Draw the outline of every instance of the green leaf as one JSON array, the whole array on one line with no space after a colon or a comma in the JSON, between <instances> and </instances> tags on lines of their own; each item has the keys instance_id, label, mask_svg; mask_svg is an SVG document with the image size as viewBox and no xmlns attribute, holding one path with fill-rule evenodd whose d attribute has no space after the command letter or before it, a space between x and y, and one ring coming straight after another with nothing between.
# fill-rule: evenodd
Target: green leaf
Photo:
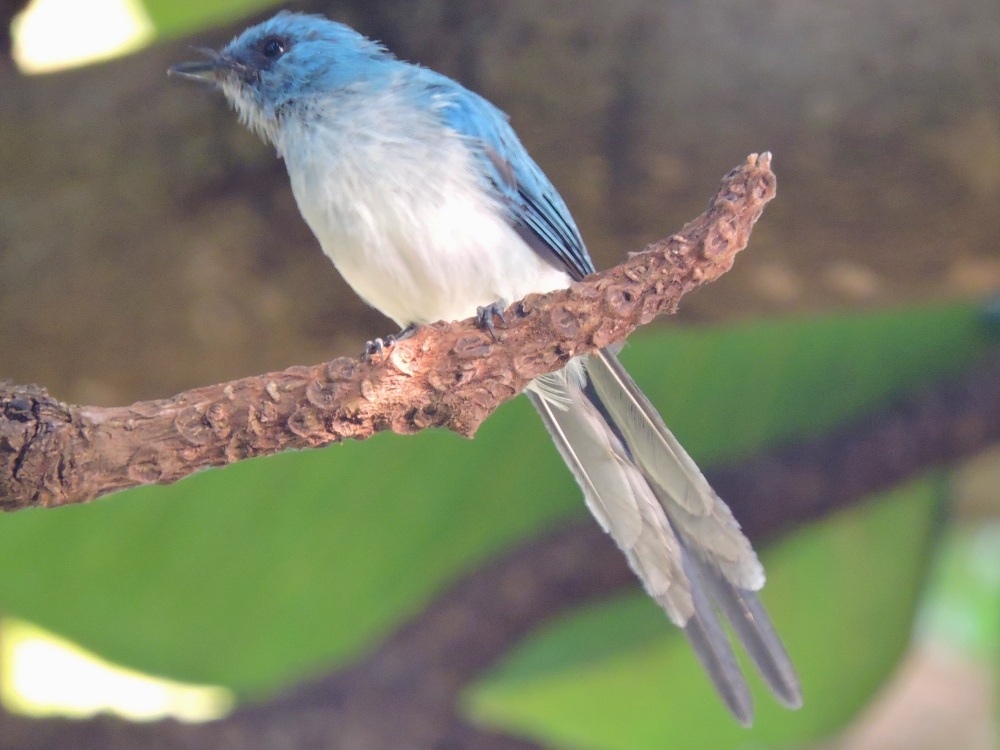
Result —
<instances>
[{"instance_id":1,"label":"green leaf","mask_svg":"<svg viewBox=\"0 0 1000 750\"><path fill-rule=\"evenodd\" d=\"M909 641L911 620L925 571L929 545L945 483L932 479L919 481L805 529L771 549L763 556L769 579L762 596L801 676L806 705L795 713L779 707L756 678L751 680L758 702L757 723L747 732L730 719L680 632L666 625L657 606L640 594L576 612L531 636L490 676L469 691L465 701L466 712L475 722L558 747L603 750L661 750L665 747L720 750L756 747L791 747L820 740L845 725L868 700L890 672Z\"/></svg>"},{"instance_id":2,"label":"green leaf","mask_svg":"<svg viewBox=\"0 0 1000 750\"><path fill-rule=\"evenodd\" d=\"M384 433L369 441L242 462L221 471L206 471L170 487L144 487L84 506L26 511L0 518L0 601L6 611L70 637L107 658L146 671L194 682L225 684L245 694L266 689L361 652L463 570L581 505L575 488L556 467L545 432L525 401L503 408L474 442L440 430L409 438Z\"/></svg>"},{"instance_id":3,"label":"green leaf","mask_svg":"<svg viewBox=\"0 0 1000 750\"><path fill-rule=\"evenodd\" d=\"M231 23L261 11L269 7L280 5L282 0L141 0L159 36L168 37L178 37L194 33L216 25Z\"/></svg>"},{"instance_id":4,"label":"green leaf","mask_svg":"<svg viewBox=\"0 0 1000 750\"><path fill-rule=\"evenodd\" d=\"M883 400L962 371L996 341L983 322L979 306L960 304L942 307L913 308L811 319L765 320L707 330L699 327L671 329L665 336L642 330L620 357L685 447L703 466L743 458L766 446L806 433L822 433L840 423L865 413Z\"/></svg>"},{"instance_id":5,"label":"green leaf","mask_svg":"<svg viewBox=\"0 0 1000 750\"><path fill-rule=\"evenodd\" d=\"M949 527L934 562L928 588L919 615L917 632L922 639L945 644L969 657L993 663L1000 655L1000 522L994 520L977 524L954 524Z\"/></svg>"},{"instance_id":6,"label":"green leaf","mask_svg":"<svg viewBox=\"0 0 1000 750\"><path fill-rule=\"evenodd\" d=\"M229 685L247 696L358 656L474 565L567 516L584 513L580 494L527 402L519 398L488 419L472 442L442 431L404 437L385 434L366 442L254 460L197 475L172 486L135 489L85 506L0 515L0 609L71 638L108 659L149 672L188 681ZM972 305L838 318L759 323L722 328L658 329L637 336L623 358L698 460L742 455L803 432L818 431L863 412L884 397L966 366L987 346Z\"/></svg>"}]
</instances>

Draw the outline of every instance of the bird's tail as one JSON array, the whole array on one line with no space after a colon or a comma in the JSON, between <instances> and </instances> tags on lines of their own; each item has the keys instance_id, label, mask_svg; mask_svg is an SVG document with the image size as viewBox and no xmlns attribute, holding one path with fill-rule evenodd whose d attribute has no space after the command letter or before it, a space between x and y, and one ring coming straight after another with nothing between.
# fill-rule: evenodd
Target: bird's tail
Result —
<instances>
[{"instance_id":1,"label":"bird's tail","mask_svg":"<svg viewBox=\"0 0 1000 750\"><path fill-rule=\"evenodd\" d=\"M757 595L765 580L763 568L736 520L611 351L604 349L571 362L567 369L536 379L526 390L583 492L589 509L622 550L647 591L684 632L728 707L739 721L749 727L753 718L753 703L747 683L716 612L723 614L776 697L788 707L797 708L803 702L796 672Z\"/></svg>"}]
</instances>

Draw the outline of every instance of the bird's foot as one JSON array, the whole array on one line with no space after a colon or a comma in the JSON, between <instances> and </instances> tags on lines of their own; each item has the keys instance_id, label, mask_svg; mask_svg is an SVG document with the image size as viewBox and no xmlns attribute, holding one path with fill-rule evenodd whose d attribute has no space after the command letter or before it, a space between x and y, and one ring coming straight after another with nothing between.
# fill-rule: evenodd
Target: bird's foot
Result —
<instances>
[{"instance_id":1,"label":"bird's foot","mask_svg":"<svg viewBox=\"0 0 1000 750\"><path fill-rule=\"evenodd\" d=\"M380 338L367 341L363 352L360 358L365 362L370 363L375 359L383 356L387 347L386 343L386 339Z\"/></svg>"},{"instance_id":2,"label":"bird's foot","mask_svg":"<svg viewBox=\"0 0 1000 750\"><path fill-rule=\"evenodd\" d=\"M479 327L488 330L495 342L499 340L494 325L494 318L498 318L506 328L507 323L504 313L507 307L507 303L503 300L498 301L486 306L478 307L477 310L476 320Z\"/></svg>"},{"instance_id":3,"label":"bird's foot","mask_svg":"<svg viewBox=\"0 0 1000 750\"><path fill-rule=\"evenodd\" d=\"M362 360L366 362L370 362L374 359L383 357L386 351L399 342L409 338L417 331L417 324L412 323L396 334L391 334L383 338L378 338L366 342L365 348L362 354Z\"/></svg>"},{"instance_id":4,"label":"bird's foot","mask_svg":"<svg viewBox=\"0 0 1000 750\"><path fill-rule=\"evenodd\" d=\"M407 339L413 336L418 329L418 325L415 323L410 323L410 324L397 333L387 337L386 341L386 345L391 345Z\"/></svg>"}]
</instances>

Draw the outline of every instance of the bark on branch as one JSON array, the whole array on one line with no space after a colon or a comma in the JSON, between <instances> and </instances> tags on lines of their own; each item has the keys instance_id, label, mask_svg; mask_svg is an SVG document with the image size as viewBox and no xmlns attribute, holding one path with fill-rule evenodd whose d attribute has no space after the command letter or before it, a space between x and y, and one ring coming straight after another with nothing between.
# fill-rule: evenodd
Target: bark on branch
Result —
<instances>
[{"instance_id":1,"label":"bark on branch","mask_svg":"<svg viewBox=\"0 0 1000 750\"><path fill-rule=\"evenodd\" d=\"M591 518L545 534L506 552L463 578L359 661L320 679L305 682L266 703L242 705L226 719L202 725L180 724L172 720L138 724L103 715L83 722L60 719L33 720L0 712L0 750L253 750L325 748L372 750L403 747L460 750L539 750L537 744L471 727L461 716L459 702L462 691L527 634L560 611L640 586L619 549ZM756 545L930 468L972 455L1000 439L1000 359L994 354L965 374L886 404L853 424L707 473Z\"/></svg>"},{"instance_id":2,"label":"bark on branch","mask_svg":"<svg viewBox=\"0 0 1000 750\"><path fill-rule=\"evenodd\" d=\"M495 341L471 320L425 326L372 363L346 358L310 367L301 367L183 392L173 398L111 408L72 406L52 399L42 387L0 385L0 508L7 510L85 502L117 490L151 483L170 484L200 469L295 448L319 447L346 439L363 439L383 429L408 434L430 427L446 427L469 437L501 403L517 395L532 378L562 368L570 358L619 341L660 314L674 312L684 293L728 271L767 202L774 196L776 182L768 153L750 156L747 162L727 175L705 212L674 235L630 256L624 263L554 293L529 296L507 310L508 325Z\"/></svg>"}]
</instances>

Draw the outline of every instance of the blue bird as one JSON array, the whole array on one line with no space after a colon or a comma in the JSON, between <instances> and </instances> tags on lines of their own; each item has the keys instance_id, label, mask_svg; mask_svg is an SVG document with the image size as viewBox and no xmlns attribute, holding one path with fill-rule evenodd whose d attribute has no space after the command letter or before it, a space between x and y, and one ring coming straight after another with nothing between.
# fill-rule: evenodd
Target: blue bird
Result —
<instances>
[{"instance_id":1,"label":"blue bird","mask_svg":"<svg viewBox=\"0 0 1000 750\"><path fill-rule=\"evenodd\" d=\"M219 53L171 68L171 73L214 83L220 88L244 124L274 146L285 163L299 210L336 268L363 299L395 321L405 333L419 324L477 316L489 328L508 302L565 287L595 270L574 220L558 192L523 147L502 111L448 77L393 57L385 48L343 25L318 16L283 12L239 35ZM725 617L779 701L794 709L803 702L797 675L758 597L765 580L763 568L735 519L611 351L605 348L531 382L526 391L583 492L589 510L620 547L646 590L684 631L726 704L743 725L753 723L753 699L717 613Z\"/></svg>"}]
</instances>

